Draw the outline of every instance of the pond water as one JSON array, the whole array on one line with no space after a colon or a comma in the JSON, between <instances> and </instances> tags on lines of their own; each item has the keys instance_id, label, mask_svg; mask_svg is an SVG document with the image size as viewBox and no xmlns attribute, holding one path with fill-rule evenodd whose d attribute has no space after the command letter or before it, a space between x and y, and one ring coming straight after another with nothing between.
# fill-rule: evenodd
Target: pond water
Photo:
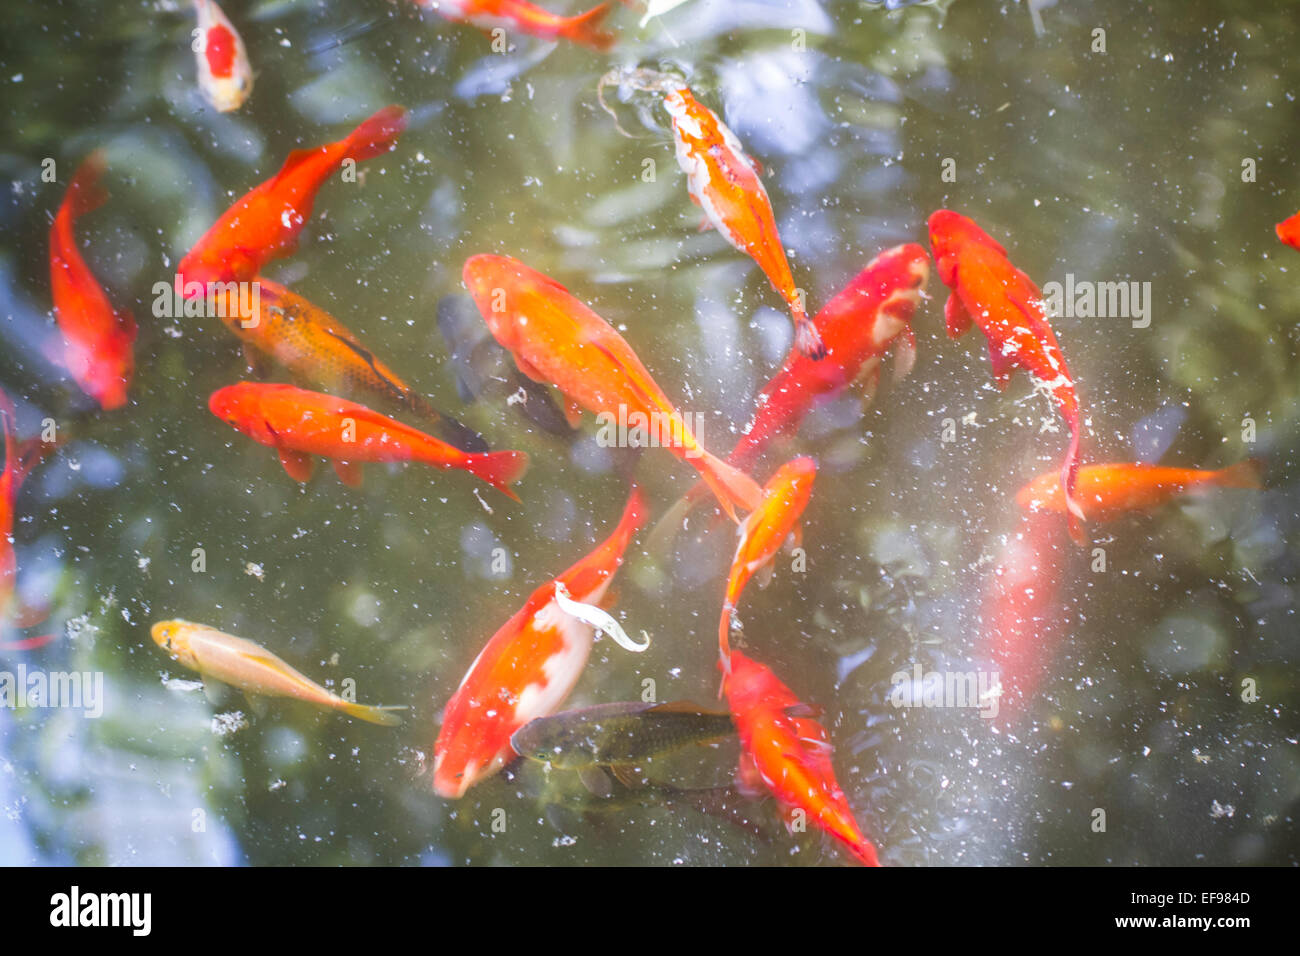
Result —
<instances>
[{"instance_id":1,"label":"pond water","mask_svg":"<svg viewBox=\"0 0 1300 956\"><path fill-rule=\"evenodd\" d=\"M53 418L66 443L33 473L17 502L18 593L50 609L58 640L33 651L0 651L0 667L102 674L103 712L0 707L0 864L840 864L846 857L821 833L787 835L771 801L741 806L761 827L656 798L601 804L576 782L532 764L477 785L459 802L433 795L428 774L442 708L484 643L533 591L587 553L617 520L627 493L624 457L598 445L591 419L571 437L544 430L506 401L511 385L468 396L437 319L468 307L460 269L476 253L508 254L555 278L619 329L678 407L700 417L703 444L725 454L791 343L789 316L757 267L713 231L700 232L662 113L611 97L626 137L596 102L598 78L615 66L676 69L759 160L795 277L817 308L886 247L926 239L926 216L944 206L974 217L1036 282L1147 282L1146 317L1062 315L1052 321L1084 403L1085 461L1153 461L1205 469L1260 458L1265 490L1216 490L1093 528L1089 550L1053 540L1053 619L1035 639L1045 670L1035 692L991 721L971 707L894 707L896 675L985 668L982 613L991 573L1021 520L1015 490L1059 461L1067 440L1051 402L1021 373L999 392L978 330L949 341L937 275L915 317L919 360L906 379L885 378L873 403L831 402L754 469L760 481L798 452L821 466L803 527L804 571L782 556L770 587L748 589L740 613L744 646L822 713L840 785L886 865L1300 863L1300 662L1297 639L1300 255L1277 242L1272 225L1300 208L1294 2L857 3L840 0L688 0L640 28L637 10L611 12L618 43L607 53L510 34L501 54L483 32L400 2L227 2L257 75L249 102L228 115L206 107L195 82L190 5L122 0L86 4L4 1L0 168L11 185L0 205L0 386L14 399L24 436ZM389 102L407 106L411 123L393 152L361 164L356 182L327 182L297 252L264 271L341 319L417 389L501 448L525 449L533 460L516 505L459 472L370 464L358 490L323 469L302 488L261 448L209 414L208 394L249 376L234 338L214 320L154 315L154 288L231 201L274 173L290 150L336 139ZM599 638L569 706L620 700L714 699L717 615L734 538L726 529L660 553L638 538L616 582L616 619L653 645L639 656ZM77 162L103 148L112 200L77 224L90 268L140 326L129 405L102 413L57 364L49 282L47 229ZM354 680L362 701L410 706L406 723L392 730L280 700L260 714L239 697L213 701L149 639L151 623L179 616L259 641L317 680ZM650 449L636 466L657 518L695 479L675 457ZM684 754L671 782L720 787L733 778L735 745Z\"/></svg>"}]
</instances>

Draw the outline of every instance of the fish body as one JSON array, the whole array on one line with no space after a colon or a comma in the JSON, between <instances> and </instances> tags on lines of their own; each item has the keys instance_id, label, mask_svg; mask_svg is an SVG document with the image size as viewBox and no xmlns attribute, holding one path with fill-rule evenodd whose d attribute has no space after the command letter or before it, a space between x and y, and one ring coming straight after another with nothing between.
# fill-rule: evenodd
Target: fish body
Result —
<instances>
[{"instance_id":1,"label":"fish body","mask_svg":"<svg viewBox=\"0 0 1300 956\"><path fill-rule=\"evenodd\" d=\"M208 404L213 414L263 445L276 449L287 473L302 483L311 477L314 455L331 459L341 480L353 487L361 482L358 462L417 462L441 469L459 469L471 473L513 499L519 500L509 486L525 472L529 460L524 452L507 451L478 454L466 453L418 430L351 401L283 384L242 382L215 391Z\"/></svg>"},{"instance_id":2,"label":"fish body","mask_svg":"<svg viewBox=\"0 0 1300 956\"><path fill-rule=\"evenodd\" d=\"M952 290L944 309L948 335L956 339L975 323L987 337L994 379L999 389L1005 389L1015 368L1023 369L1053 397L1072 435L1061 469L1071 535L1078 544L1085 540L1082 524L1084 516L1076 495L1081 421L1076 387L1046 316L1043 295L1030 278L1011 264L1005 250L973 221L950 210L938 210L928 219L932 251L941 281Z\"/></svg>"},{"instance_id":3,"label":"fish body","mask_svg":"<svg viewBox=\"0 0 1300 956\"><path fill-rule=\"evenodd\" d=\"M346 160L361 161L390 151L407 123L404 108L390 105L374 114L343 139L315 148L297 150L290 154L278 173L238 199L187 253L178 267L180 293L188 298L200 294L191 284L207 284L251 281L269 261L293 253L306 222L310 219L318 190Z\"/></svg>"},{"instance_id":4,"label":"fish body","mask_svg":"<svg viewBox=\"0 0 1300 956\"><path fill-rule=\"evenodd\" d=\"M1076 495L1088 521L1107 522L1136 511L1150 511L1181 495L1211 487L1258 489L1262 487L1258 461L1248 460L1220 470L1204 470L1168 467L1139 463L1114 463L1087 465L1079 470ZM1027 511L1063 512L1066 507L1058 472L1049 472L1036 478L1021 489L1016 496L1017 503Z\"/></svg>"},{"instance_id":5,"label":"fish body","mask_svg":"<svg viewBox=\"0 0 1300 956\"><path fill-rule=\"evenodd\" d=\"M364 705L345 700L305 676L277 656L256 643L200 624L175 619L155 623L151 629L152 639L175 661L209 679L237 688L251 695L294 698L325 708L339 711L363 721L388 726L399 724L402 718L394 712L405 708Z\"/></svg>"},{"instance_id":6,"label":"fish body","mask_svg":"<svg viewBox=\"0 0 1300 956\"><path fill-rule=\"evenodd\" d=\"M842 842L857 861L869 866L879 866L876 850L861 832L835 776L831 758L832 748L824 727L810 716L798 716L809 710L769 668L738 651L731 652L729 669L724 669L724 691L736 725L742 748L741 780L755 778L782 804L788 814L801 809L809 821Z\"/></svg>"},{"instance_id":7,"label":"fish body","mask_svg":"<svg viewBox=\"0 0 1300 956\"><path fill-rule=\"evenodd\" d=\"M556 595L561 584L574 601L592 605L602 601L632 537L646 519L647 507L643 494L634 487L617 527L603 543L559 577L535 590L523 605L488 641L447 703L434 750L434 790L445 798L458 799L475 783L496 773L515 753L510 744L512 734L531 721L554 713L562 706L583 671L595 636L592 626L563 611Z\"/></svg>"},{"instance_id":8,"label":"fish body","mask_svg":"<svg viewBox=\"0 0 1300 956\"><path fill-rule=\"evenodd\" d=\"M771 564L780 548L792 534L798 539L798 522L809 500L816 473L816 463L809 457L799 457L781 466L764 487L760 503L740 524L738 545L732 561L719 624L719 652L725 670L730 654L728 639L732 615L746 585L755 573Z\"/></svg>"},{"instance_id":9,"label":"fish body","mask_svg":"<svg viewBox=\"0 0 1300 956\"><path fill-rule=\"evenodd\" d=\"M197 60L198 78L200 89L211 105L220 112L236 111L246 100L253 89L253 73L242 38L215 0L194 0L198 21L196 41L193 45Z\"/></svg>"},{"instance_id":10,"label":"fish body","mask_svg":"<svg viewBox=\"0 0 1300 956\"><path fill-rule=\"evenodd\" d=\"M552 714L529 722L512 735L511 746L518 755L565 770L578 770L586 767L635 764L693 744L711 743L733 735L736 729L729 713L705 710L687 701L667 703L618 702Z\"/></svg>"},{"instance_id":11,"label":"fish body","mask_svg":"<svg viewBox=\"0 0 1300 956\"><path fill-rule=\"evenodd\" d=\"M748 157L734 133L685 86L674 86L665 93L664 103L671 119L678 163L687 177L690 197L703 210L708 221L734 248L752 257L787 304L794 324L796 349L810 358L819 359L825 355L825 344L805 308L801 291L796 287L776 225L774 213L756 164Z\"/></svg>"},{"instance_id":12,"label":"fish body","mask_svg":"<svg viewBox=\"0 0 1300 956\"><path fill-rule=\"evenodd\" d=\"M0 425L3 429L4 463L0 476L0 628L9 620L14 601L17 567L13 535L16 513L16 499L28 474L55 445L35 438L20 442L16 436L16 417L14 408L8 396L0 388ZM26 622L34 624L44 617L43 612L37 619ZM16 643L0 647L18 648Z\"/></svg>"},{"instance_id":13,"label":"fish body","mask_svg":"<svg viewBox=\"0 0 1300 956\"><path fill-rule=\"evenodd\" d=\"M919 244L909 243L881 252L812 319L827 350L826 358L814 361L794 350L779 371L760 391L754 416L726 461L742 470L751 466L774 439L792 434L815 405L853 386L862 389L864 399L871 398L886 351L896 348L896 374L900 377L909 372L915 360L915 340L910 323L929 275L929 256Z\"/></svg>"},{"instance_id":14,"label":"fish body","mask_svg":"<svg viewBox=\"0 0 1300 956\"><path fill-rule=\"evenodd\" d=\"M1278 238L1284 243L1300 251L1300 211L1275 226Z\"/></svg>"},{"instance_id":15,"label":"fish body","mask_svg":"<svg viewBox=\"0 0 1300 956\"><path fill-rule=\"evenodd\" d=\"M477 433L435 408L382 361L335 317L296 293L264 277L259 277L256 315L242 316L236 307L218 310L224 324L255 357L265 356L283 367L297 380L326 392L377 397L434 423L441 436L465 451L486 452L489 446Z\"/></svg>"},{"instance_id":16,"label":"fish body","mask_svg":"<svg viewBox=\"0 0 1300 956\"><path fill-rule=\"evenodd\" d=\"M99 207L108 197L98 183L105 167L102 155L96 152L84 161L74 176L50 230L50 274L54 312L63 342L63 363L82 390L97 401L105 411L124 406L134 370L133 346L137 329L133 318L127 311L115 309L83 258L77 245L73 227L78 217Z\"/></svg>"},{"instance_id":17,"label":"fish body","mask_svg":"<svg viewBox=\"0 0 1300 956\"><path fill-rule=\"evenodd\" d=\"M448 20L470 23L484 30L499 28L514 30L543 39L553 41L564 39L601 51L609 49L616 40L612 34L600 29L600 23L610 11L610 5L604 2L576 16L559 16L524 0L415 0L419 6L435 10Z\"/></svg>"},{"instance_id":18,"label":"fish body","mask_svg":"<svg viewBox=\"0 0 1300 956\"><path fill-rule=\"evenodd\" d=\"M661 443L674 455L698 470L729 516L736 518L736 508L751 510L761 491L752 478L709 453L698 441L626 341L608 323L552 279L507 256L479 255L470 258L463 269L465 282L494 338L513 355L519 370L535 381L556 385L562 393L570 422L576 424L583 410L606 416L644 415L650 422L659 422L669 439Z\"/></svg>"}]
</instances>

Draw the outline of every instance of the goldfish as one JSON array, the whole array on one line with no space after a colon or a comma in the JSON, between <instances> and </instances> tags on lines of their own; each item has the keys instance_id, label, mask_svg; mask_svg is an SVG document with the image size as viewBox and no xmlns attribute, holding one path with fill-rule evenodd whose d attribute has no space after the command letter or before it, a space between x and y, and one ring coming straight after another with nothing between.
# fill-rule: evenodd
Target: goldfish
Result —
<instances>
[{"instance_id":1,"label":"goldfish","mask_svg":"<svg viewBox=\"0 0 1300 956\"><path fill-rule=\"evenodd\" d=\"M1258 489L1262 487L1259 462L1246 460L1221 470L1205 470L1165 467L1141 463L1110 463L1084 466L1079 470L1076 494L1086 517L1089 521L1108 522L1132 511L1149 511L1185 493L1214 486L1232 488ZM1038 476L1017 492L1016 501L1024 510L1062 512L1065 508L1059 475L1053 472Z\"/></svg>"},{"instance_id":2,"label":"goldfish","mask_svg":"<svg viewBox=\"0 0 1300 956\"><path fill-rule=\"evenodd\" d=\"M599 51L608 50L615 41L615 36L598 28L600 23L610 11L610 3L602 3L578 15L566 17L551 13L525 0L415 0L418 6L428 9L434 9L446 19L470 23L486 31L498 27L508 30L514 30L550 41L565 39Z\"/></svg>"},{"instance_id":3,"label":"goldfish","mask_svg":"<svg viewBox=\"0 0 1300 956\"><path fill-rule=\"evenodd\" d=\"M254 642L200 624L174 619L155 623L151 629L152 640L176 662L188 669L196 671L205 679L234 687L253 697L269 696L294 698L374 724L393 727L401 722L400 706L365 705L345 700L302 674L276 655Z\"/></svg>"},{"instance_id":4,"label":"goldfish","mask_svg":"<svg viewBox=\"0 0 1300 956\"><path fill-rule=\"evenodd\" d=\"M0 388L0 418L2 422L4 449L4 468L0 475L0 627L9 621L14 599L17 569L13 535L16 513L15 509L18 493L31 471L58 443L46 443L35 437L19 443L15 436L16 428L15 410L8 396ZM14 617L14 622L22 626L34 625L44 619L45 611L38 609L21 609ZM0 644L0 649L31 649L53 640L51 636Z\"/></svg>"},{"instance_id":5,"label":"goldfish","mask_svg":"<svg viewBox=\"0 0 1300 956\"><path fill-rule=\"evenodd\" d=\"M214 108L221 112L236 111L252 93L253 73L242 38L215 0L194 0L198 21L193 46L197 61L199 86L204 95Z\"/></svg>"},{"instance_id":6,"label":"goldfish","mask_svg":"<svg viewBox=\"0 0 1300 956\"><path fill-rule=\"evenodd\" d=\"M525 452L507 451L478 454L466 453L416 429L350 401L288 385L244 382L219 389L210 396L209 407L212 413L256 441L277 450L285 471L298 482L308 482L313 470L312 455L330 458L341 481L354 488L361 483L360 462L414 461L441 469L464 469L516 501L518 497L509 486L523 476L529 461Z\"/></svg>"},{"instance_id":7,"label":"goldfish","mask_svg":"<svg viewBox=\"0 0 1300 956\"><path fill-rule=\"evenodd\" d=\"M731 654L728 639L732 616L747 583L755 573L770 566L779 550L788 538L793 537L797 543L800 537L798 522L810 498L817 466L811 458L799 457L782 465L763 488L761 501L740 525L738 545L732 561L718 631L720 656L725 666Z\"/></svg>"},{"instance_id":8,"label":"goldfish","mask_svg":"<svg viewBox=\"0 0 1300 956\"><path fill-rule=\"evenodd\" d=\"M315 197L322 185L346 160L361 161L390 151L406 125L406 112L401 106L389 106L374 114L343 139L311 149L294 150L274 177L265 181L237 200L184 256L178 268L177 286L186 299L205 293L208 283L249 282L273 259L292 254L304 226L312 214Z\"/></svg>"},{"instance_id":9,"label":"goldfish","mask_svg":"<svg viewBox=\"0 0 1300 956\"><path fill-rule=\"evenodd\" d=\"M444 709L442 725L435 744L433 789L445 798L458 799L475 783L496 773L515 753L511 745L512 734L531 721L557 712L581 676L592 646L597 621L603 631L614 621L601 622L599 608L590 607L602 601L632 539L645 520L648 505L640 489L633 487L619 523L606 540L557 578L536 589L517 612L497 630L474 661Z\"/></svg>"},{"instance_id":10,"label":"goldfish","mask_svg":"<svg viewBox=\"0 0 1300 956\"><path fill-rule=\"evenodd\" d=\"M1300 211L1275 226L1278 238L1284 243L1300 251Z\"/></svg>"},{"instance_id":11,"label":"goldfish","mask_svg":"<svg viewBox=\"0 0 1300 956\"><path fill-rule=\"evenodd\" d=\"M738 651L731 652L729 665L718 662L724 673L723 687L742 745L740 780L752 789L760 782L785 809L789 826L794 811L802 811L811 822L844 844L855 859L866 866L880 866L875 848L861 832L836 778L831 760L832 747L825 729L811 716L811 712L769 668Z\"/></svg>"},{"instance_id":12,"label":"goldfish","mask_svg":"<svg viewBox=\"0 0 1300 956\"><path fill-rule=\"evenodd\" d=\"M948 336L958 338L975 322L988 338L994 380L999 389L1005 389L1015 368L1023 369L1054 398L1071 433L1071 441L1060 471L1071 537L1081 545L1085 539L1082 524L1084 517L1076 492L1078 474L1081 419L1076 387L1046 316L1043 295L1030 278L1011 264L1004 248L968 218L946 209L933 213L928 222L933 256L942 282L952 290L944 309Z\"/></svg>"},{"instance_id":13,"label":"goldfish","mask_svg":"<svg viewBox=\"0 0 1300 956\"><path fill-rule=\"evenodd\" d=\"M265 359L272 359L305 384L347 395L361 393L376 396L432 422L440 436L465 451L486 452L489 447L479 434L434 407L374 354L359 338L329 313L285 287L263 277L257 277L256 310L246 317L233 307L217 310L224 324L241 342L250 367L264 372ZM228 293L228 302L235 294Z\"/></svg>"},{"instance_id":14,"label":"goldfish","mask_svg":"<svg viewBox=\"0 0 1300 956\"><path fill-rule=\"evenodd\" d=\"M737 521L736 508L750 510L759 501L760 488L748 475L718 459L701 445L626 341L605 321L554 280L513 259L494 255L476 255L465 262L464 280L494 338L514 356L518 369L534 381L555 384L562 393L569 422L576 425L584 409L600 416L631 420L633 414L644 416L670 452L697 469L728 515Z\"/></svg>"},{"instance_id":15,"label":"goldfish","mask_svg":"<svg viewBox=\"0 0 1300 956\"><path fill-rule=\"evenodd\" d=\"M73 177L50 231L50 275L55 318L63 339L63 363L82 390L97 401L105 411L124 406L134 370L133 344L137 333L135 321L128 311L115 309L78 250L73 228L77 218L97 208L107 200L107 194L98 184L105 167L102 153L95 152L83 162Z\"/></svg>"},{"instance_id":16,"label":"goldfish","mask_svg":"<svg viewBox=\"0 0 1300 956\"><path fill-rule=\"evenodd\" d=\"M778 232L773 209L756 164L748 157L736 136L712 111L695 99L689 87L678 85L667 89L663 100L671 119L678 164L687 177L689 197L704 211L707 221L736 249L752 258L787 304L793 320L797 350L812 359L822 359L827 349L817 328L807 314L801 290L796 287Z\"/></svg>"},{"instance_id":17,"label":"goldfish","mask_svg":"<svg viewBox=\"0 0 1300 956\"><path fill-rule=\"evenodd\" d=\"M730 713L704 709L686 700L663 703L617 702L557 713L532 720L511 735L511 747L519 755L564 770L578 770L598 766L632 765L693 744L711 743L734 735L735 729Z\"/></svg>"}]
</instances>

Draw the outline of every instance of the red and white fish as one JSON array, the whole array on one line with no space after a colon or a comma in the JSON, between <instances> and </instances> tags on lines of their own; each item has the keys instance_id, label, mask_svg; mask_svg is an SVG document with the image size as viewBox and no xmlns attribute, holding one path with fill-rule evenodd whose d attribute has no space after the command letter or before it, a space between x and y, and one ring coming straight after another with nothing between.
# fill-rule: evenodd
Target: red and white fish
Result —
<instances>
[{"instance_id":1,"label":"red and white fish","mask_svg":"<svg viewBox=\"0 0 1300 956\"><path fill-rule=\"evenodd\" d=\"M880 866L875 847L862 833L836 777L832 763L832 746L824 727L812 717L813 713L769 668L738 651L731 652L729 673L720 660L719 665L725 672L723 687L742 745L740 776L742 785L750 789L766 788L784 808L787 824L793 829L800 815L841 842L858 862L868 866Z\"/></svg>"},{"instance_id":2,"label":"red and white fish","mask_svg":"<svg viewBox=\"0 0 1300 956\"><path fill-rule=\"evenodd\" d=\"M779 235L773 210L756 163L747 155L734 133L709 109L698 101L687 86L675 85L666 90L663 101L671 119L678 163L687 177L690 197L704 212L708 222L737 250L747 254L757 263L789 308L795 331L795 345L799 352L815 360L826 355L826 346L814 322L807 315L802 292L796 285Z\"/></svg>"},{"instance_id":3,"label":"red and white fish","mask_svg":"<svg viewBox=\"0 0 1300 956\"><path fill-rule=\"evenodd\" d=\"M309 481L314 467L313 455L331 459L340 480L353 488L361 483L360 462L417 462L441 469L465 470L517 501L518 497L509 486L523 476L529 462L526 453L515 451L467 453L436 438L354 402L285 384L244 382L219 389L210 396L209 407L212 413L259 443L275 449L286 472L299 483Z\"/></svg>"},{"instance_id":4,"label":"red and white fish","mask_svg":"<svg viewBox=\"0 0 1300 956\"><path fill-rule=\"evenodd\" d=\"M739 539L728 578L718 631L720 657L725 668L731 652L728 639L732 616L746 585L753 575L771 566L777 553L787 540L792 538L797 548L800 540L799 520L810 498L817 468L812 458L799 457L781 466L763 488L762 499L739 526Z\"/></svg>"},{"instance_id":5,"label":"red and white fish","mask_svg":"<svg viewBox=\"0 0 1300 956\"><path fill-rule=\"evenodd\" d=\"M460 798L472 785L496 773L515 753L510 744L511 735L531 720L558 712L579 679L589 655L602 611L598 608L632 538L645 520L647 508L643 494L634 486L618 526L600 546L553 581L535 590L521 609L498 630L479 654L446 706L434 751L434 791L450 799ZM621 632L609 617L607 633L617 637Z\"/></svg>"},{"instance_id":6,"label":"red and white fish","mask_svg":"<svg viewBox=\"0 0 1300 956\"><path fill-rule=\"evenodd\" d=\"M447 20L469 23L484 30L498 29L514 30L550 41L565 39L600 51L607 50L616 41L614 35L600 29L600 23L610 11L610 3L601 3L583 13L573 16L559 16L524 0L413 0L422 8L435 10Z\"/></svg>"},{"instance_id":7,"label":"red and white fish","mask_svg":"<svg viewBox=\"0 0 1300 956\"><path fill-rule=\"evenodd\" d=\"M315 148L291 152L278 173L237 200L187 253L178 267L178 291L187 298L205 294L209 283L251 282L268 261L294 253L301 232L312 213L316 193L346 160L361 161L390 151L406 125L406 112L401 106L389 106L375 113L344 139Z\"/></svg>"},{"instance_id":8,"label":"red and white fish","mask_svg":"<svg viewBox=\"0 0 1300 956\"><path fill-rule=\"evenodd\" d=\"M1043 294L1030 278L1011 264L1004 248L968 218L949 210L938 210L928 219L932 251L941 281L952 290L944 309L948 336L956 339L976 323L988 339L994 381L1000 389L1005 389L1015 368L1025 369L1054 399L1072 435L1061 470L1070 534L1081 545L1085 540L1082 524L1085 517L1077 499L1081 416L1075 384L1047 319Z\"/></svg>"},{"instance_id":9,"label":"red and white fish","mask_svg":"<svg viewBox=\"0 0 1300 956\"><path fill-rule=\"evenodd\" d=\"M247 100L253 89L253 73L242 38L215 0L194 0L198 23L192 46L196 55L199 86L209 103L220 112L229 112L237 109Z\"/></svg>"}]
</instances>

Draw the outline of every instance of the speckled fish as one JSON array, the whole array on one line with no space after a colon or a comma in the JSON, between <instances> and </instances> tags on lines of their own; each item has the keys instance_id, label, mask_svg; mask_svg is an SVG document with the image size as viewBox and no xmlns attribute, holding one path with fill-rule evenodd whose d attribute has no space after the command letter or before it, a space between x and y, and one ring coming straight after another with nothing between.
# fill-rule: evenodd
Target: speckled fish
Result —
<instances>
[{"instance_id":1,"label":"speckled fish","mask_svg":"<svg viewBox=\"0 0 1300 956\"><path fill-rule=\"evenodd\" d=\"M733 614L744 588L754 574L771 565L777 553L787 539L793 537L797 545L800 535L798 523L811 495L817 464L809 457L798 457L783 465L764 486L760 503L739 526L738 533L739 541L732 561L721 613L718 632L720 658L725 669L730 656L729 633Z\"/></svg>"},{"instance_id":2,"label":"speckled fish","mask_svg":"<svg viewBox=\"0 0 1300 956\"><path fill-rule=\"evenodd\" d=\"M220 112L235 111L247 100L253 89L253 73L242 38L215 0L194 0L198 22L193 48L196 55L199 86L209 103Z\"/></svg>"},{"instance_id":3,"label":"speckled fish","mask_svg":"<svg viewBox=\"0 0 1300 956\"><path fill-rule=\"evenodd\" d=\"M300 483L311 479L314 455L330 459L341 481L354 487L361 483L360 462L415 462L441 469L459 469L474 475L516 501L520 499L509 486L523 476L530 460L525 452L505 451L476 454L467 453L436 438L354 402L284 384L242 382L218 390L210 396L209 407L213 414L259 443L275 449L286 472Z\"/></svg>"},{"instance_id":4,"label":"speckled fish","mask_svg":"<svg viewBox=\"0 0 1300 956\"><path fill-rule=\"evenodd\" d=\"M576 616L570 612L601 603L634 535L645 520L647 507L644 496L634 486L617 527L603 543L559 577L534 591L520 610L501 626L479 653L444 709L442 724L434 748L433 790L444 798L457 799L478 782L494 774L515 756L510 737L528 722L554 713L561 707L582 674L594 640L593 615Z\"/></svg>"},{"instance_id":5,"label":"speckled fish","mask_svg":"<svg viewBox=\"0 0 1300 956\"><path fill-rule=\"evenodd\" d=\"M464 451L488 452L487 442L473 430L435 408L383 362L334 316L278 283L259 276L256 313L246 316L229 307L218 310L224 324L242 343L251 368L262 370L268 358L279 364L303 384L349 397L363 394L380 398L433 423L435 432Z\"/></svg>"},{"instance_id":6,"label":"speckled fish","mask_svg":"<svg viewBox=\"0 0 1300 956\"><path fill-rule=\"evenodd\" d=\"M98 184L105 167L102 153L93 153L77 170L51 227L49 260L54 313L63 343L62 362L81 389L107 411L126 405L128 389L134 372L134 343L137 331L133 317L127 311L115 309L79 251L73 227L78 217L100 207L107 199L107 194Z\"/></svg>"},{"instance_id":7,"label":"speckled fish","mask_svg":"<svg viewBox=\"0 0 1300 956\"><path fill-rule=\"evenodd\" d=\"M602 3L583 13L573 16L563 16L552 13L525 0L414 0L418 6L436 11L446 19L470 23L484 30L499 27L554 41L561 38L602 52L614 44L616 37L598 27L611 8L608 3Z\"/></svg>"},{"instance_id":8,"label":"speckled fish","mask_svg":"<svg viewBox=\"0 0 1300 956\"><path fill-rule=\"evenodd\" d=\"M1259 461L1247 460L1220 470L1206 470L1166 467L1143 463L1109 463L1084 466L1079 470L1076 494L1084 514L1089 521L1108 522L1129 513L1152 510L1178 496L1212 487L1258 489L1262 487ZM1018 492L1016 502L1028 511L1064 512L1066 506L1058 473L1050 472L1037 477Z\"/></svg>"},{"instance_id":9,"label":"speckled fish","mask_svg":"<svg viewBox=\"0 0 1300 956\"><path fill-rule=\"evenodd\" d=\"M511 736L511 746L519 755L564 770L576 770L596 766L636 764L693 744L711 743L736 734L729 712L704 709L688 701L663 703L617 702L562 712L530 721Z\"/></svg>"},{"instance_id":10,"label":"speckled fish","mask_svg":"<svg viewBox=\"0 0 1300 956\"><path fill-rule=\"evenodd\" d=\"M183 258L178 267L178 291L188 299L206 292L209 283L249 282L273 259L293 254L301 232L310 218L318 191L346 160L360 161L390 152L407 123L406 114L401 106L389 106L375 113L343 139L314 148L296 150L289 155L277 174L244 195L225 211Z\"/></svg>"},{"instance_id":11,"label":"speckled fish","mask_svg":"<svg viewBox=\"0 0 1300 956\"><path fill-rule=\"evenodd\" d=\"M1023 369L1053 397L1072 436L1061 469L1061 481L1064 492L1070 535L1080 545L1086 541L1083 525L1084 515L1075 492L1080 462L1081 415L1076 387L1047 318L1043 295L1030 278L1011 263L1004 248L967 217L948 210L938 210L928 219L932 251L941 281L952 291L944 308L948 336L956 339L976 324L986 336L995 384L1005 390L1014 369Z\"/></svg>"},{"instance_id":12,"label":"speckled fish","mask_svg":"<svg viewBox=\"0 0 1300 956\"><path fill-rule=\"evenodd\" d=\"M152 639L176 662L189 669L199 672L204 678L237 688L252 696L286 697L300 700L371 723L388 726L400 724L402 719L396 712L405 707L365 705L346 700L306 677L270 651L250 641L200 624L175 619L155 623L151 630Z\"/></svg>"},{"instance_id":13,"label":"speckled fish","mask_svg":"<svg viewBox=\"0 0 1300 956\"><path fill-rule=\"evenodd\" d=\"M748 475L718 459L703 447L629 345L610 324L577 299L563 285L514 259L495 255L474 255L465 264L463 278L494 338L512 354L519 369L535 381L557 385L565 400L566 416L576 426L583 410L615 417L636 414L660 424L668 439L662 443L666 450L697 470L716 496L724 511L737 521L737 509L749 510L757 504L761 488Z\"/></svg>"}]
</instances>

